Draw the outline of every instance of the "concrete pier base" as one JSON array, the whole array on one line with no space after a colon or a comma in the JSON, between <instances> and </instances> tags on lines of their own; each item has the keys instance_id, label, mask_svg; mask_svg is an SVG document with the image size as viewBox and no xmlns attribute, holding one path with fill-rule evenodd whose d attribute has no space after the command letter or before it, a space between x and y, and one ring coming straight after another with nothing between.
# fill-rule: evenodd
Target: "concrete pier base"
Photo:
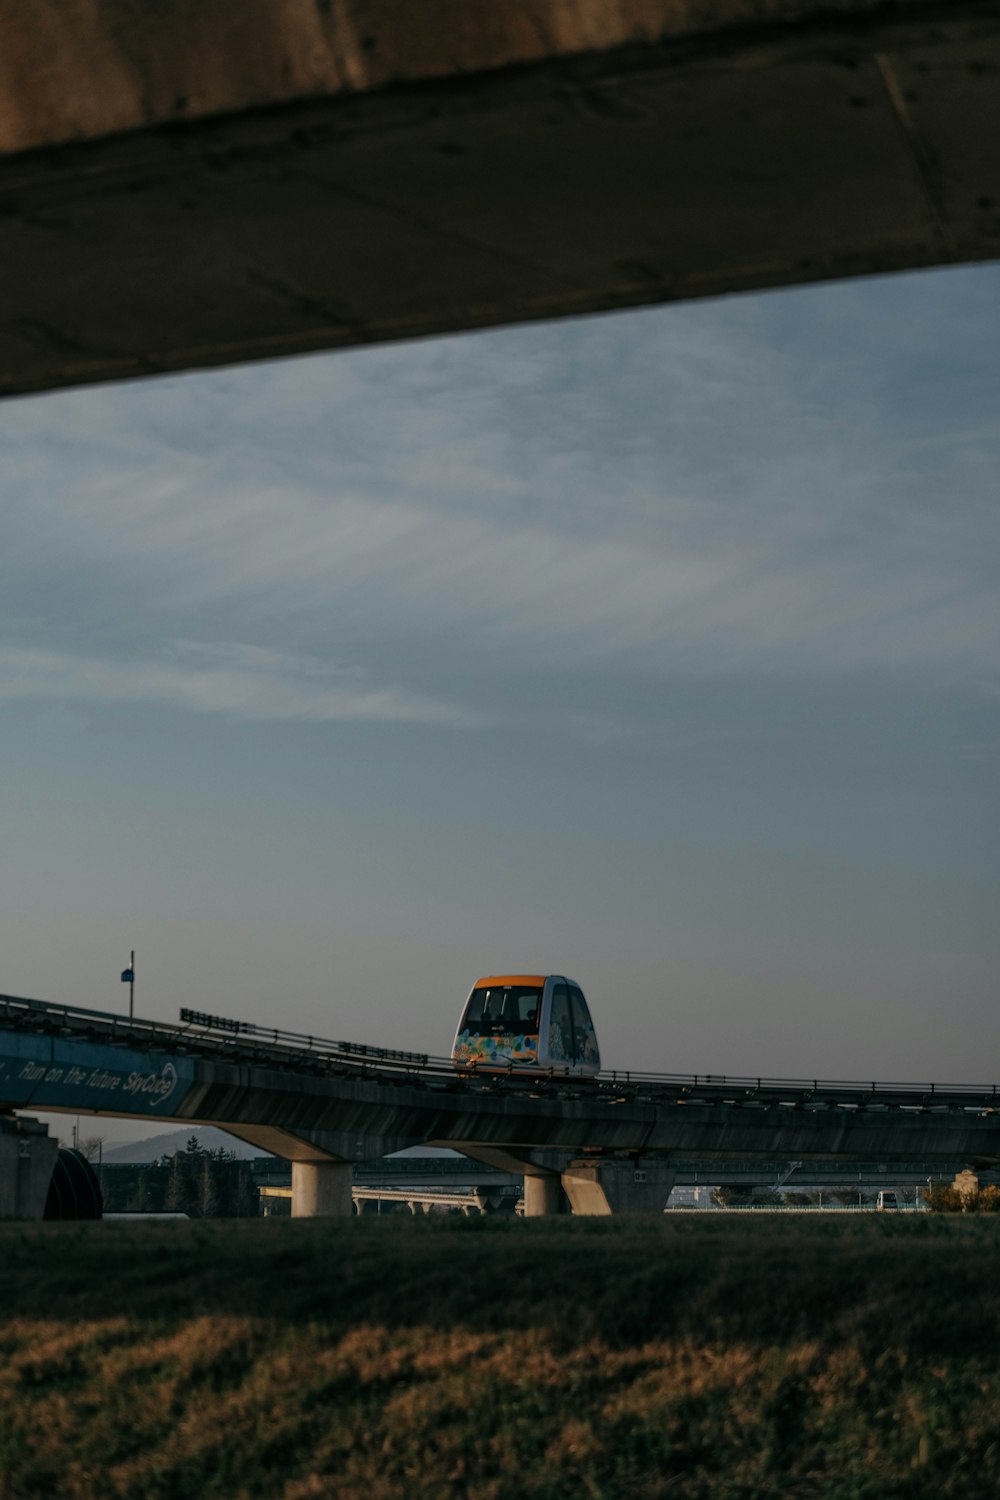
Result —
<instances>
[{"instance_id":1,"label":"concrete pier base","mask_svg":"<svg viewBox=\"0 0 1000 1500\"><path fill-rule=\"evenodd\" d=\"M344 1217L353 1214L352 1184L353 1180L352 1163L346 1162L313 1160L315 1161L292 1161L292 1217Z\"/></svg>"},{"instance_id":2,"label":"concrete pier base","mask_svg":"<svg viewBox=\"0 0 1000 1500\"><path fill-rule=\"evenodd\" d=\"M562 1185L574 1214L591 1216L630 1213L659 1213L664 1209L675 1179L675 1172L663 1163L643 1160L634 1161L590 1160L585 1159L572 1162L562 1173Z\"/></svg>"},{"instance_id":3,"label":"concrete pier base","mask_svg":"<svg viewBox=\"0 0 1000 1500\"><path fill-rule=\"evenodd\" d=\"M58 1150L58 1141L49 1136L48 1127L35 1118L0 1116L0 1219L42 1219Z\"/></svg>"},{"instance_id":4,"label":"concrete pier base","mask_svg":"<svg viewBox=\"0 0 1000 1500\"><path fill-rule=\"evenodd\" d=\"M543 1176L524 1175L524 1217L538 1217L566 1213L566 1205L560 1178L554 1174Z\"/></svg>"}]
</instances>

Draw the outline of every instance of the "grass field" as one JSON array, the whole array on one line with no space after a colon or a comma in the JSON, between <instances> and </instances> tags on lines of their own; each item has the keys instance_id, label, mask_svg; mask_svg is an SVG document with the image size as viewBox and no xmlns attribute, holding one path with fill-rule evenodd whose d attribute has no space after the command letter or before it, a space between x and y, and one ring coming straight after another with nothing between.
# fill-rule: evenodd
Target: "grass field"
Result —
<instances>
[{"instance_id":1,"label":"grass field","mask_svg":"<svg viewBox=\"0 0 1000 1500\"><path fill-rule=\"evenodd\" d=\"M637 1500L793 1500L1000 1496L1000 1222L997 1218L668 1216L646 1219L536 1221L375 1218L344 1222L262 1221L0 1226L0 1497L4 1500L176 1500L263 1496L284 1500L329 1496L387 1500L474 1495L489 1500L633 1497Z\"/></svg>"}]
</instances>

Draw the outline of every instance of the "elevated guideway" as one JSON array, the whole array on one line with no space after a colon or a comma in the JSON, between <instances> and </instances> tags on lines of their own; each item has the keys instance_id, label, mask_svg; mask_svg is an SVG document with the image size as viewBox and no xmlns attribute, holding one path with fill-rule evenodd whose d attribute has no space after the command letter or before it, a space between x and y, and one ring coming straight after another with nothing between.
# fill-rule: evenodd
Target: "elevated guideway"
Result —
<instances>
[{"instance_id":1,"label":"elevated guideway","mask_svg":"<svg viewBox=\"0 0 1000 1500\"><path fill-rule=\"evenodd\" d=\"M778 1080L618 1072L592 1082L554 1078L457 1076L448 1060L314 1038L205 1016L177 1025L13 997L0 997L0 1110L33 1109L211 1123L292 1162L295 1211L303 1215L350 1212L353 1163L422 1144L451 1147L482 1163L524 1175L528 1213L557 1211L566 1195L575 1211L603 1212L662 1207L681 1159L761 1158L790 1161L936 1161L988 1166L1000 1160L1000 1097L996 1086Z\"/></svg>"},{"instance_id":2,"label":"elevated guideway","mask_svg":"<svg viewBox=\"0 0 1000 1500\"><path fill-rule=\"evenodd\" d=\"M363 0L182 0L166 5L120 0L0 0L0 392L9 394L839 277L994 258L1000 254L1000 4L993 0Z\"/></svg>"}]
</instances>

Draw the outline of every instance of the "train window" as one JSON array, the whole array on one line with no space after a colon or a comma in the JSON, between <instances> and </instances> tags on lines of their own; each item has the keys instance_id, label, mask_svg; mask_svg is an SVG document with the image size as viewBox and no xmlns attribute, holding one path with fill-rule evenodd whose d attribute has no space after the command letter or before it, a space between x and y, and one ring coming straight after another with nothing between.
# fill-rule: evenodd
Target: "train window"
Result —
<instances>
[{"instance_id":1,"label":"train window","mask_svg":"<svg viewBox=\"0 0 1000 1500\"><path fill-rule=\"evenodd\" d=\"M537 1031L540 1006L542 992L541 988L533 988L520 987L515 994L512 992L509 1004L509 1013L517 1022L520 1029Z\"/></svg>"},{"instance_id":2,"label":"train window","mask_svg":"<svg viewBox=\"0 0 1000 1500\"><path fill-rule=\"evenodd\" d=\"M575 1038L574 1060L577 1064L598 1062L595 1031L582 991L573 984L569 988L569 998L573 1018Z\"/></svg>"},{"instance_id":3,"label":"train window","mask_svg":"<svg viewBox=\"0 0 1000 1500\"><path fill-rule=\"evenodd\" d=\"M542 988L533 986L486 986L473 990L462 1025L472 1032L520 1033L537 1031Z\"/></svg>"},{"instance_id":4,"label":"train window","mask_svg":"<svg viewBox=\"0 0 1000 1500\"><path fill-rule=\"evenodd\" d=\"M573 1026L567 987L563 982L554 985L549 1034L549 1056L553 1062L567 1062L572 1061L574 1054Z\"/></svg>"}]
</instances>

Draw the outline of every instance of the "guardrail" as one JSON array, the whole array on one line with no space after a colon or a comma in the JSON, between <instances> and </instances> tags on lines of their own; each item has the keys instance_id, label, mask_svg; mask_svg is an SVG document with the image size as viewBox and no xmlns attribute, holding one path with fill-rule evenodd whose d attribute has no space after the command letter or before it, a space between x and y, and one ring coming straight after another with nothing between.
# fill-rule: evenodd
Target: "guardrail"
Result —
<instances>
[{"instance_id":1,"label":"guardrail","mask_svg":"<svg viewBox=\"0 0 1000 1500\"><path fill-rule=\"evenodd\" d=\"M488 1073L457 1072L448 1058L322 1038L183 1009L180 1024L134 1018L51 1002L4 995L0 997L0 1028L37 1030L94 1039L115 1045L162 1049L230 1061L280 1066L297 1071L369 1078L403 1078L416 1085L456 1090L519 1089L535 1094L561 1096L570 1093L598 1098L609 1106L638 1102L681 1104L729 1104L747 1108L780 1106L799 1109L880 1109L1000 1111L1000 1085L980 1085L744 1077L621 1070L604 1071L594 1080L553 1073L492 1070Z\"/></svg>"},{"instance_id":2,"label":"guardrail","mask_svg":"<svg viewBox=\"0 0 1000 1500\"><path fill-rule=\"evenodd\" d=\"M437 1076L452 1082L457 1079L449 1059L433 1059L424 1054L397 1052L346 1042L335 1042L272 1028L257 1027L252 1023L232 1022L216 1029L223 1019L189 1011L190 1020L179 1023L153 1021L56 1003L0 994L0 1028L31 1029L100 1040L106 1044L170 1050L183 1054L203 1055L227 1061L279 1064L300 1071L347 1071L363 1076L387 1070L420 1077Z\"/></svg>"}]
</instances>

